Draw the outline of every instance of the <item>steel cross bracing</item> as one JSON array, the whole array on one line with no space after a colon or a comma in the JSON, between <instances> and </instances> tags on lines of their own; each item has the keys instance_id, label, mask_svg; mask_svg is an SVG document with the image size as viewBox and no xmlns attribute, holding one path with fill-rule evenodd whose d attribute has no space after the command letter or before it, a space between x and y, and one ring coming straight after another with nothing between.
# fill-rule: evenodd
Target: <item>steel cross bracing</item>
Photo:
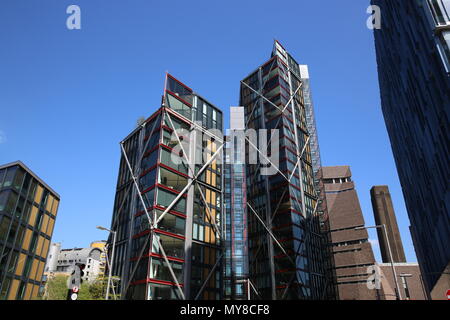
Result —
<instances>
[{"instance_id":1,"label":"steel cross bracing","mask_svg":"<svg viewBox=\"0 0 450 320\"><path fill-rule=\"evenodd\" d=\"M208 134L221 144L217 149L214 155L209 159L201 170L195 175L193 168L189 164L188 168L190 172L193 179L189 181L188 185L185 187L186 191L198 178L201 174L212 162L219 155L221 150L224 146L224 141L223 139L212 134ZM220 239L222 239L222 233L216 222L212 217L212 214L210 210L209 205L203 192L199 184L195 183L199 192L204 203L207 215L208 220L213 226ZM217 267L223 256L223 251L218 259L206 278L195 298L197 301L206 286L207 283ZM190 163L186 152L176 131L169 113L167 112L166 114L172 128L176 134L177 140L182 150L183 157L188 164ZM203 133L207 133L203 128L197 125L193 126L198 130L200 129ZM173 199L175 200L170 204L172 205L176 203L177 199ZM167 212L165 212L160 216L160 218ZM183 190L180 194L184 194ZM166 211L171 207L170 205Z\"/></svg>"},{"instance_id":2,"label":"steel cross bracing","mask_svg":"<svg viewBox=\"0 0 450 320\"><path fill-rule=\"evenodd\" d=\"M296 140L297 140L296 149L298 159L292 173L289 178L284 175L247 137L245 138L253 148L261 155L290 183L293 176L298 165L304 162L303 155L310 138L310 134L306 132L307 136L307 139L301 151L299 152L298 143L296 119L294 115L294 124ZM271 101L264 96L260 91L257 91L252 88L243 81L240 82L243 84L259 96L259 97L268 102L276 108L283 114L286 109L289 105L302 86L302 81L300 79L298 88L292 93L292 89L290 98L286 105L281 109ZM279 242L267 226L248 202L248 206L258 219L258 220L287 257L293 264L296 269L296 265L290 256L288 256L283 246ZM304 190L301 176L302 176L301 168L301 164L299 170L300 172L299 178L301 185L301 191L303 210L305 216L306 214L304 195ZM302 239L307 236L305 235L310 234L311 225L305 229L305 232L300 241L300 245L295 255L297 255L299 250L303 245L307 239ZM269 222L270 226L281 204L287 190L286 188ZM309 222L311 224L316 215L318 205L318 201L317 201ZM250 121L256 107L256 102L261 101L255 99L251 113L247 121L247 126ZM284 298L295 276L295 272L293 277L287 286L282 296ZM255 255L257 255L261 247L261 241ZM275 127L278 127L279 121L283 118L280 117ZM294 195L295 199L300 202L295 193ZM288 73L290 79L290 69L288 66ZM272 71L273 65L273 61L269 73ZM256 175L260 166L260 163L255 173ZM272 143L272 136L269 143ZM321 237L323 235L314 234ZM315 193L317 194L315 187L314 189ZM296 107L292 104L293 109ZM265 85L267 79L264 82ZM264 84L263 86L260 88L264 88Z\"/></svg>"},{"instance_id":3,"label":"steel cross bracing","mask_svg":"<svg viewBox=\"0 0 450 320\"><path fill-rule=\"evenodd\" d=\"M121 149L129 171L132 177L134 185L138 194L148 220L149 228L150 232L147 236L138 258L137 263L141 259L144 252L146 242L150 240L150 238L157 240L160 249L165 262L183 300L187 299L186 298L171 266L159 237L152 237L154 230L158 228L158 224L162 219L172 208L186 191L196 182L205 169L210 165L221 152L224 145L223 139L212 134L196 124L195 123L192 127L198 130L200 129L203 133L215 138L215 140L221 144L210 158L196 174L194 174L192 167L188 166L189 169L193 178L189 180L188 184L186 186L158 218L154 217L154 219L151 218L146 205L142 197L142 192L137 181L138 174L140 170L140 164L137 169L135 174L133 170L122 142L121 145ZM222 236L221 231L216 222L212 217L209 206L199 184L196 184L206 208L208 219L221 239ZM164 108L164 115L168 118L170 125L174 131L175 135L180 146L185 160L188 164L190 163L182 143L170 116L169 112ZM206 279L196 297L197 300L200 295L222 258L223 253L219 258ZM130 276L125 291L126 292L138 266L138 263L136 264ZM139 162L141 162L146 146L142 151ZM156 119L152 131L152 134L157 122ZM121 206L122 207L125 201L125 198ZM145 127L146 123L141 126ZM147 144L151 140L148 139Z\"/></svg>"},{"instance_id":4,"label":"steel cross bracing","mask_svg":"<svg viewBox=\"0 0 450 320\"><path fill-rule=\"evenodd\" d=\"M144 146L137 162L135 172L131 172L131 176L139 176L141 169L141 163L143 159L145 154L144 150L146 150L150 141L150 138L153 134L161 114L158 114L155 119L148 139ZM130 183L126 188L125 196L120 205L115 216L112 226L112 230L116 230L118 220L124 205L128 199L130 195L131 187L134 183ZM125 299L129 286L136 270L138 266L137 263L130 275L124 290L120 290L124 293L121 296L122 299ZM134 220L134 214L130 207L129 214L129 218L132 224ZM142 257L145 247L144 245L139 254L138 262ZM140 130L144 130L148 122L144 122L141 126ZM121 152L123 149L124 140L119 144L121 144ZM149 233L145 242L146 243L149 239L151 234ZM144 194L148 203L149 201L147 194ZM131 233L132 228L130 228L130 240L131 238ZM127 163L128 169L129 167Z\"/></svg>"},{"instance_id":5,"label":"steel cross bracing","mask_svg":"<svg viewBox=\"0 0 450 320\"><path fill-rule=\"evenodd\" d=\"M291 96L289 100L286 104L282 110L276 105L265 97L261 92L255 90L249 86L245 82L241 82L266 101L267 101L283 113L289 105L295 95L301 87L302 81L297 89L296 89L294 94L291 93ZM295 262L287 255L285 250L273 234L268 226L266 226L262 220L257 214L255 210L250 206L251 210L256 216L261 224L262 223L265 229L269 234L270 236L281 249L283 252L296 267ZM247 137L247 140L251 146L259 152L265 159L267 161L276 168L276 169L289 183L292 176L288 178L272 163L268 159L257 147L253 145ZM275 211L271 218L268 222L270 226L272 222L286 191L285 190ZM259 242L258 250L256 252L255 256L257 256L262 246L262 242ZM272 70L275 60L274 58L269 71L269 75ZM252 115L256 107L256 103L253 103L253 108L251 114ZM279 122L282 117L280 117L274 127L278 127ZM261 165L261 164L259 164L255 173L255 177ZM267 79L263 82L263 86L260 88L264 88ZM297 196L294 194L295 199L299 202ZM251 119L251 115L247 122L247 125ZM272 135L270 141L268 147L272 141ZM297 154L298 156L298 150L296 150ZM303 190L303 186L301 189ZM304 203L304 201L301 202Z\"/></svg>"}]
</instances>

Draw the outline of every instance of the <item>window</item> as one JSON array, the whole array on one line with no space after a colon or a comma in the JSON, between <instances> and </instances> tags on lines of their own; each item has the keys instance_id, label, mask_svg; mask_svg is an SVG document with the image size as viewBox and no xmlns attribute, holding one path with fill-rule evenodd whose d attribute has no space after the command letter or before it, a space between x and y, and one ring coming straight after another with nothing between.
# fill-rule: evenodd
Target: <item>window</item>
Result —
<instances>
[{"instance_id":1,"label":"window","mask_svg":"<svg viewBox=\"0 0 450 320\"><path fill-rule=\"evenodd\" d=\"M167 213L159 223L158 228L162 230L163 230L177 234L183 235L185 232L185 219L169 213ZM157 210L157 217L159 218L163 212L159 210Z\"/></svg>"},{"instance_id":2,"label":"window","mask_svg":"<svg viewBox=\"0 0 450 320\"><path fill-rule=\"evenodd\" d=\"M434 18L437 25L443 25L450 24L450 0L429 0L430 7L431 7Z\"/></svg>"},{"instance_id":3,"label":"window","mask_svg":"<svg viewBox=\"0 0 450 320\"><path fill-rule=\"evenodd\" d=\"M441 35L440 36L440 44L438 47L443 60L445 67L446 65L447 72L450 72L450 31L443 31Z\"/></svg>"},{"instance_id":4,"label":"window","mask_svg":"<svg viewBox=\"0 0 450 320\"><path fill-rule=\"evenodd\" d=\"M16 171L17 171L17 167L11 167L13 168L8 168L7 171L4 183L3 184L4 187L8 187L12 185Z\"/></svg>"},{"instance_id":5,"label":"window","mask_svg":"<svg viewBox=\"0 0 450 320\"><path fill-rule=\"evenodd\" d=\"M164 149L162 149L161 152L161 163L182 173L187 174L188 174L188 168L186 164L184 162L184 158L181 157L176 154Z\"/></svg>"},{"instance_id":6,"label":"window","mask_svg":"<svg viewBox=\"0 0 450 320\"><path fill-rule=\"evenodd\" d=\"M7 238L7 242L11 244L13 244L15 239L16 234L18 230L18 223L16 219L12 224L10 231Z\"/></svg>"},{"instance_id":7,"label":"window","mask_svg":"<svg viewBox=\"0 0 450 320\"><path fill-rule=\"evenodd\" d=\"M170 272L166 262L161 259L153 258L151 260L150 276L149 274L149 278L160 280L174 282L174 280ZM178 282L183 282L183 264L176 262L170 262L173 271Z\"/></svg>"},{"instance_id":8,"label":"window","mask_svg":"<svg viewBox=\"0 0 450 320\"><path fill-rule=\"evenodd\" d=\"M5 209L7 202L9 193L11 192L7 191L3 191L1 192L0 193L0 211L3 211Z\"/></svg>"},{"instance_id":9,"label":"window","mask_svg":"<svg viewBox=\"0 0 450 320\"><path fill-rule=\"evenodd\" d=\"M0 240L5 240L8 233L8 231L11 220L9 217L5 216L4 215L1 219L0 224Z\"/></svg>"},{"instance_id":10,"label":"window","mask_svg":"<svg viewBox=\"0 0 450 320\"><path fill-rule=\"evenodd\" d=\"M178 144L177 134L174 132L171 133L165 130L163 132L163 144L171 148L175 148ZM180 139L181 141L181 137L179 137Z\"/></svg>"},{"instance_id":11,"label":"window","mask_svg":"<svg viewBox=\"0 0 450 320\"><path fill-rule=\"evenodd\" d=\"M166 254L168 256L182 259L184 256L184 241L180 239L160 234L155 234L152 245L152 252L158 254L162 255L162 252L160 250L159 244L156 238L159 238Z\"/></svg>"},{"instance_id":12,"label":"window","mask_svg":"<svg viewBox=\"0 0 450 320\"><path fill-rule=\"evenodd\" d=\"M178 289L172 286L163 285L159 284L155 284L151 283L149 286L149 295L151 300L175 300L180 299L179 296Z\"/></svg>"},{"instance_id":13,"label":"window","mask_svg":"<svg viewBox=\"0 0 450 320\"><path fill-rule=\"evenodd\" d=\"M0 187L2 186L3 180L6 173L6 169L0 169Z\"/></svg>"},{"instance_id":14,"label":"window","mask_svg":"<svg viewBox=\"0 0 450 320\"><path fill-rule=\"evenodd\" d=\"M158 183L178 191L182 191L186 186L188 181L185 177L181 176L166 169L162 168L159 169L159 174Z\"/></svg>"},{"instance_id":15,"label":"window","mask_svg":"<svg viewBox=\"0 0 450 320\"><path fill-rule=\"evenodd\" d=\"M24 270L23 275L26 279L27 278L31 269L32 263L33 258L30 256L28 256L26 261Z\"/></svg>"},{"instance_id":16,"label":"window","mask_svg":"<svg viewBox=\"0 0 450 320\"><path fill-rule=\"evenodd\" d=\"M145 292L146 290L146 285L145 283L143 284L133 285L129 287L128 293L127 295L128 299L133 300L146 300Z\"/></svg>"},{"instance_id":17,"label":"window","mask_svg":"<svg viewBox=\"0 0 450 320\"><path fill-rule=\"evenodd\" d=\"M167 81L166 86L167 84L167 90L168 90L174 93L178 96L192 105L193 101L193 99L192 90L190 89L174 78L172 76L168 75L167 77Z\"/></svg>"},{"instance_id":18,"label":"window","mask_svg":"<svg viewBox=\"0 0 450 320\"><path fill-rule=\"evenodd\" d=\"M16 190L20 190L21 188L25 173L20 167L17 171L16 175L13 182L13 186Z\"/></svg>"},{"instance_id":19,"label":"window","mask_svg":"<svg viewBox=\"0 0 450 320\"><path fill-rule=\"evenodd\" d=\"M17 300L22 300L24 298L26 283L27 282L21 281L18 291L17 296Z\"/></svg>"},{"instance_id":20,"label":"window","mask_svg":"<svg viewBox=\"0 0 450 320\"><path fill-rule=\"evenodd\" d=\"M167 191L160 188L159 187L157 193L158 195L157 202L160 206L165 207L169 207L170 204L174 201L177 196L176 194L173 194ZM176 211L184 213L186 209L186 199L182 196L173 207L172 205L172 209Z\"/></svg>"},{"instance_id":21,"label":"window","mask_svg":"<svg viewBox=\"0 0 450 320\"><path fill-rule=\"evenodd\" d=\"M6 300L9 287L11 283L11 278L6 277L4 281L0 292L0 300Z\"/></svg>"},{"instance_id":22,"label":"window","mask_svg":"<svg viewBox=\"0 0 450 320\"><path fill-rule=\"evenodd\" d=\"M167 100L169 107L183 116L189 119L191 119L191 108L180 100L168 93L166 96L167 96Z\"/></svg>"},{"instance_id":23,"label":"window","mask_svg":"<svg viewBox=\"0 0 450 320\"><path fill-rule=\"evenodd\" d=\"M147 173L142 177L140 179L141 189L144 190L148 189L149 187L154 186L156 178L156 169L153 169L153 170Z\"/></svg>"}]
</instances>

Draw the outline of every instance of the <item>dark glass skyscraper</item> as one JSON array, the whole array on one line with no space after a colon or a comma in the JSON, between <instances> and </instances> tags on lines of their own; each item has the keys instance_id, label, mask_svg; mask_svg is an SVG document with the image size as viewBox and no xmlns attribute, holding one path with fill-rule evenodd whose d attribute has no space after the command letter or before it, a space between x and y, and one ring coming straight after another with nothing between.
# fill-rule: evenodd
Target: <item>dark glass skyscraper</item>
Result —
<instances>
[{"instance_id":1,"label":"dark glass skyscraper","mask_svg":"<svg viewBox=\"0 0 450 320\"><path fill-rule=\"evenodd\" d=\"M246 129L258 129L278 130L279 136L279 164L247 164L247 185L249 256L249 277L263 299L321 299L330 298L334 284L329 275L329 257L326 253L328 243L320 228L321 219L318 208L319 198L314 180L313 163L311 148L311 133L309 128L300 66L278 41L275 42L271 58L241 82L240 103L245 109ZM247 149L246 160L253 154L262 152L249 145ZM272 175L263 175L261 170L268 167L277 171ZM274 140L274 135L268 132L268 141Z\"/></svg>"},{"instance_id":2,"label":"dark glass skyscraper","mask_svg":"<svg viewBox=\"0 0 450 320\"><path fill-rule=\"evenodd\" d=\"M222 112L188 87L170 75L167 74L162 106L121 142L122 153L111 230L117 232L116 251L113 273L121 278L120 292L123 298L137 300L186 299L215 300L222 298L222 244L222 166L221 162L223 146L222 129ZM208 129L219 130L213 132Z\"/></svg>"},{"instance_id":3,"label":"dark glass skyscraper","mask_svg":"<svg viewBox=\"0 0 450 320\"><path fill-rule=\"evenodd\" d=\"M450 0L421 0L415 1L393 0L372 0L372 4L381 7L381 29L374 30L380 84L382 108L411 224L411 232L425 284L429 291L437 290L436 294L444 298L449 282L449 270L444 274L445 269L450 267L450 196L449 185L450 177L449 136L450 86Z\"/></svg>"}]
</instances>

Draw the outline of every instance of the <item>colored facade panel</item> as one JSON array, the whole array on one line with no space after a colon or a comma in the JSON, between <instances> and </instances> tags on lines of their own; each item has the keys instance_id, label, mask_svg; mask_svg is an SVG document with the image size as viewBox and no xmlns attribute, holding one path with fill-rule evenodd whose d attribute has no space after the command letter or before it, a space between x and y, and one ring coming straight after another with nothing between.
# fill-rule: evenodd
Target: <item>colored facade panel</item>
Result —
<instances>
[{"instance_id":1,"label":"colored facade panel","mask_svg":"<svg viewBox=\"0 0 450 320\"><path fill-rule=\"evenodd\" d=\"M38 295L38 289L41 284L43 269L47 256L48 248L52 235L53 227L48 228L49 223L54 224L59 203L59 196L21 162L15 162L0 167L0 299L19 300L27 300L32 299Z\"/></svg>"},{"instance_id":2,"label":"colored facade panel","mask_svg":"<svg viewBox=\"0 0 450 320\"><path fill-rule=\"evenodd\" d=\"M382 109L405 200L411 227L411 231L415 249L427 289L431 292L440 279L444 281L444 288L450 279L446 268L450 269L450 195L449 185L450 177L449 136L450 100L449 53L450 43L449 39L450 25L449 12L450 0L390 1L373 0L372 4L380 6L382 14L382 28L374 31L381 97Z\"/></svg>"},{"instance_id":3,"label":"colored facade panel","mask_svg":"<svg viewBox=\"0 0 450 320\"><path fill-rule=\"evenodd\" d=\"M317 213L318 199L315 185L307 119L304 101L304 93L301 89L302 81L300 66L286 51L276 40L271 58L241 82L240 105L245 107L246 129L277 129L279 133L279 165L276 175L261 175L261 166L252 164L247 165L247 200L255 212L249 213L248 217L249 257L249 276L262 297L266 299L323 299L330 298L331 289L334 285L327 272L326 242L321 234L319 217ZM248 147L246 156L248 160L249 153L257 151ZM264 220L265 226L261 223L260 219ZM271 232L267 232L266 226Z\"/></svg>"},{"instance_id":4,"label":"colored facade panel","mask_svg":"<svg viewBox=\"0 0 450 320\"><path fill-rule=\"evenodd\" d=\"M122 153L116 195L112 225L111 229L117 232L116 255L113 273L121 278L120 292L125 299L157 300L162 299L181 299L182 295L176 283L178 282L185 297L192 299L220 299L222 295L222 244L220 234L222 227L222 165L215 156L204 171L200 173L200 169L209 161L216 152L221 155L222 136L203 134L204 130L213 129L222 131L222 112L199 95L170 75L167 75L162 107L126 138L122 143L127 159ZM135 187L128 167L127 160L138 180L139 193ZM158 221L158 226L151 231L149 227L149 216L153 223ZM189 158L188 164L184 158L184 154ZM165 252L170 268L164 258ZM168 212L161 218L164 211Z\"/></svg>"}]
</instances>

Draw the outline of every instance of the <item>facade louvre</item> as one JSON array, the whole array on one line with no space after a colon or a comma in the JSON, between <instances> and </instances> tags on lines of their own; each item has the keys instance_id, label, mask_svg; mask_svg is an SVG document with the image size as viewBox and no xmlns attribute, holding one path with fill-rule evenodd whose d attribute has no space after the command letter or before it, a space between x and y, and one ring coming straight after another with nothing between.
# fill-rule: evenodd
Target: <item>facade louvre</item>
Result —
<instances>
[{"instance_id":1,"label":"facade louvre","mask_svg":"<svg viewBox=\"0 0 450 320\"><path fill-rule=\"evenodd\" d=\"M445 298L443 293L449 282L450 256L450 203L449 139L450 85L449 63L450 55L450 0L408 1L396 0L390 1L372 0L372 4L380 7L382 15L381 29L374 30L382 108L403 192L411 226L411 231L417 256L426 287L431 292L434 287L443 289L437 289L439 297Z\"/></svg>"},{"instance_id":2,"label":"facade louvre","mask_svg":"<svg viewBox=\"0 0 450 320\"><path fill-rule=\"evenodd\" d=\"M116 257L112 273L121 277L120 291L123 298L136 300L193 299L213 300L222 298L222 177L222 166L219 160L222 159L222 112L188 87L167 73L162 106L121 143L122 153L111 229L117 232ZM219 130L216 134L206 133L209 128ZM203 160L201 152L205 150L205 156ZM136 185L133 179L133 174L136 178Z\"/></svg>"},{"instance_id":3,"label":"facade louvre","mask_svg":"<svg viewBox=\"0 0 450 320\"><path fill-rule=\"evenodd\" d=\"M249 258L249 278L256 288L260 297L264 299L319 299L334 298L334 282L330 274L327 236L322 234L321 225L322 218L319 213L319 197L314 179L313 163L308 119L305 107L300 66L282 46L276 40L271 58L241 82L240 97L240 105L245 107L246 129L279 129L280 160L276 175L261 175L262 164L249 164L246 171L247 183ZM246 159L252 153L259 152L249 145L246 151Z\"/></svg>"},{"instance_id":4,"label":"facade louvre","mask_svg":"<svg viewBox=\"0 0 450 320\"><path fill-rule=\"evenodd\" d=\"M38 296L42 283L42 278L56 218L60 199L59 195L55 192L22 163L20 161L0 166L0 300L30 300Z\"/></svg>"}]
</instances>

